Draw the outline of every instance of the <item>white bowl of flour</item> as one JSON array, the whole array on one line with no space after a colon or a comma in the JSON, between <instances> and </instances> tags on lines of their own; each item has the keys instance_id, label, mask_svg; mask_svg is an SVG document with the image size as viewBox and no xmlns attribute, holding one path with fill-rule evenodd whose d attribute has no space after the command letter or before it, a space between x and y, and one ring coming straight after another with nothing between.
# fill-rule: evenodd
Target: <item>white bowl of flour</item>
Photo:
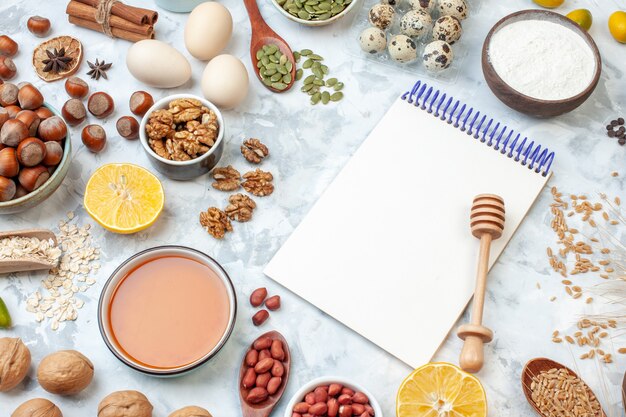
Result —
<instances>
[{"instance_id":1,"label":"white bowl of flour","mask_svg":"<svg viewBox=\"0 0 626 417\"><path fill-rule=\"evenodd\" d=\"M482 65L486 81L496 96L507 105L521 112L540 117L550 117L570 111L582 104L593 91L598 82L601 71L601 60L596 44L585 30L567 18L553 12L541 10L526 10L511 14L498 22L489 33L483 47Z\"/></svg>"}]
</instances>

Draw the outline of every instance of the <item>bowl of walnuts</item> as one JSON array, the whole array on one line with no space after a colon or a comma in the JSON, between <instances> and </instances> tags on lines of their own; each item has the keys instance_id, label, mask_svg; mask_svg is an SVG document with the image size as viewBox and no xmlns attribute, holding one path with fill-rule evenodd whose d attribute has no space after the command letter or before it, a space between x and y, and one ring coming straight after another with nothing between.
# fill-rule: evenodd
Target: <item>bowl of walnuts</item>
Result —
<instances>
[{"instance_id":1,"label":"bowl of walnuts","mask_svg":"<svg viewBox=\"0 0 626 417\"><path fill-rule=\"evenodd\" d=\"M207 173L217 165L223 153L224 122L219 109L212 103L202 98L187 94L169 95L158 101L147 111L140 124L140 141L149 158L152 165L162 174L172 179L179 180L190 180Z\"/></svg>"}]
</instances>

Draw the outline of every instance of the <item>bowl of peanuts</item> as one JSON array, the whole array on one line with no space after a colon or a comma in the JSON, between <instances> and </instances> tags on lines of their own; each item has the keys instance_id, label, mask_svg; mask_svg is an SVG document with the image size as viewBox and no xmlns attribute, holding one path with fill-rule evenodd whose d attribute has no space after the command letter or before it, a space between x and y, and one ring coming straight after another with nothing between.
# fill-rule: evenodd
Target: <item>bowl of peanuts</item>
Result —
<instances>
[{"instance_id":1,"label":"bowl of peanuts","mask_svg":"<svg viewBox=\"0 0 626 417\"><path fill-rule=\"evenodd\" d=\"M349 417L353 416L364 417L384 417L379 404L371 393L358 383L344 377L332 376L325 376L313 380L302 386L294 395L289 402L285 410L284 417L295 417L307 415L312 415L322 417L334 416L339 417Z\"/></svg>"}]
</instances>

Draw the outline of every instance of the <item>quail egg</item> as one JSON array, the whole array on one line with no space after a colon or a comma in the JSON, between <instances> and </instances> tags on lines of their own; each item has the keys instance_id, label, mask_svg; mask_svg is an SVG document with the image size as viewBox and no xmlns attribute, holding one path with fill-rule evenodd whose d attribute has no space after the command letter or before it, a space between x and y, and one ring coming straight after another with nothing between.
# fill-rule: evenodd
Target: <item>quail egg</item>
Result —
<instances>
[{"instance_id":1,"label":"quail egg","mask_svg":"<svg viewBox=\"0 0 626 417\"><path fill-rule=\"evenodd\" d=\"M360 34L359 40L360 46L363 51L371 54L375 54L381 52L385 49L387 45L387 41L385 32L380 29L376 27L369 27Z\"/></svg>"},{"instance_id":2,"label":"quail egg","mask_svg":"<svg viewBox=\"0 0 626 417\"><path fill-rule=\"evenodd\" d=\"M436 2L436 0L408 0L408 4L411 9L416 10L423 10L429 13L430 14L434 10Z\"/></svg>"},{"instance_id":3,"label":"quail egg","mask_svg":"<svg viewBox=\"0 0 626 417\"><path fill-rule=\"evenodd\" d=\"M405 35L396 35L389 41L388 45L388 49L390 57L395 61L401 63L409 63L417 58L417 51L415 42L409 37Z\"/></svg>"},{"instance_id":4,"label":"quail egg","mask_svg":"<svg viewBox=\"0 0 626 417\"><path fill-rule=\"evenodd\" d=\"M468 11L468 7L465 0L439 0L439 7L440 15L443 16L447 15L456 17L460 20L464 20L467 16Z\"/></svg>"},{"instance_id":5,"label":"quail egg","mask_svg":"<svg viewBox=\"0 0 626 417\"><path fill-rule=\"evenodd\" d=\"M436 40L426 45L422 57L424 66L429 71L436 72L447 68L451 65L453 58L453 53L449 44L440 40Z\"/></svg>"},{"instance_id":6,"label":"quail egg","mask_svg":"<svg viewBox=\"0 0 626 417\"><path fill-rule=\"evenodd\" d=\"M429 13L421 9L416 10L412 10L408 12L401 18L400 25L401 34L411 37L421 36L428 31L432 23L432 19Z\"/></svg>"},{"instance_id":7,"label":"quail egg","mask_svg":"<svg viewBox=\"0 0 626 417\"><path fill-rule=\"evenodd\" d=\"M386 29L392 24L395 13L395 11L393 7L387 4L375 4L370 10L368 16L369 22L374 26L382 30Z\"/></svg>"},{"instance_id":8,"label":"quail egg","mask_svg":"<svg viewBox=\"0 0 626 417\"><path fill-rule=\"evenodd\" d=\"M381 0L380 3L382 4L386 4L391 6L395 6L397 5L399 1L397 0Z\"/></svg>"},{"instance_id":9,"label":"quail egg","mask_svg":"<svg viewBox=\"0 0 626 417\"><path fill-rule=\"evenodd\" d=\"M462 32L462 27L460 21L456 17L450 16L443 16L436 20L433 29L433 40L440 40L452 44L456 41L460 39Z\"/></svg>"}]
</instances>

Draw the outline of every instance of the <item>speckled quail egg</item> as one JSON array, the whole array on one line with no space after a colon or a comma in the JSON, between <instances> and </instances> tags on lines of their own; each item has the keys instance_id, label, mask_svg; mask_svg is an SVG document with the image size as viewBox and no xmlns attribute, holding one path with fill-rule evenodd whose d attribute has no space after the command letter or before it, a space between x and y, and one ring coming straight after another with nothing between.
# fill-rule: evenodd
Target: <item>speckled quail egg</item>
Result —
<instances>
[{"instance_id":1,"label":"speckled quail egg","mask_svg":"<svg viewBox=\"0 0 626 417\"><path fill-rule=\"evenodd\" d=\"M432 19L429 13L423 10L420 9L416 10L412 10L408 12L401 18L400 25L401 34L411 37L416 37L422 35L428 31L432 23Z\"/></svg>"},{"instance_id":2,"label":"speckled quail egg","mask_svg":"<svg viewBox=\"0 0 626 417\"><path fill-rule=\"evenodd\" d=\"M436 4L436 0L408 0L407 2L410 8L414 10L423 10L431 14L434 9Z\"/></svg>"},{"instance_id":3,"label":"speckled quail egg","mask_svg":"<svg viewBox=\"0 0 626 417\"><path fill-rule=\"evenodd\" d=\"M380 3L382 4L386 4L392 6L396 6L398 4L399 0L381 0Z\"/></svg>"},{"instance_id":4,"label":"speckled quail egg","mask_svg":"<svg viewBox=\"0 0 626 417\"><path fill-rule=\"evenodd\" d=\"M450 16L443 16L436 20L433 29L433 40L440 40L452 44L456 41L460 39L462 32L462 27L460 21L456 17Z\"/></svg>"},{"instance_id":5,"label":"speckled quail egg","mask_svg":"<svg viewBox=\"0 0 626 417\"><path fill-rule=\"evenodd\" d=\"M468 7L465 0L439 0L439 7L440 15L443 16L447 15L456 17L460 20L464 20L467 16L468 11Z\"/></svg>"},{"instance_id":6,"label":"speckled quail egg","mask_svg":"<svg viewBox=\"0 0 626 417\"><path fill-rule=\"evenodd\" d=\"M449 44L440 40L436 40L426 45L422 58L424 66L429 71L436 72L447 68L451 65L453 58L453 53Z\"/></svg>"},{"instance_id":7,"label":"speckled quail egg","mask_svg":"<svg viewBox=\"0 0 626 417\"><path fill-rule=\"evenodd\" d=\"M409 63L417 58L417 51L415 42L409 37L405 35L396 35L389 41L388 45L388 49L390 57L395 61L401 63Z\"/></svg>"},{"instance_id":8,"label":"speckled quail egg","mask_svg":"<svg viewBox=\"0 0 626 417\"><path fill-rule=\"evenodd\" d=\"M361 49L366 52L371 54L375 54L381 52L385 49L387 45L387 41L385 32L380 29L376 27L369 27L360 34L359 41Z\"/></svg>"},{"instance_id":9,"label":"speckled quail egg","mask_svg":"<svg viewBox=\"0 0 626 417\"><path fill-rule=\"evenodd\" d=\"M386 29L392 24L395 13L395 11L393 7L387 4L375 4L370 10L368 16L369 22L374 26L382 30Z\"/></svg>"}]
</instances>

